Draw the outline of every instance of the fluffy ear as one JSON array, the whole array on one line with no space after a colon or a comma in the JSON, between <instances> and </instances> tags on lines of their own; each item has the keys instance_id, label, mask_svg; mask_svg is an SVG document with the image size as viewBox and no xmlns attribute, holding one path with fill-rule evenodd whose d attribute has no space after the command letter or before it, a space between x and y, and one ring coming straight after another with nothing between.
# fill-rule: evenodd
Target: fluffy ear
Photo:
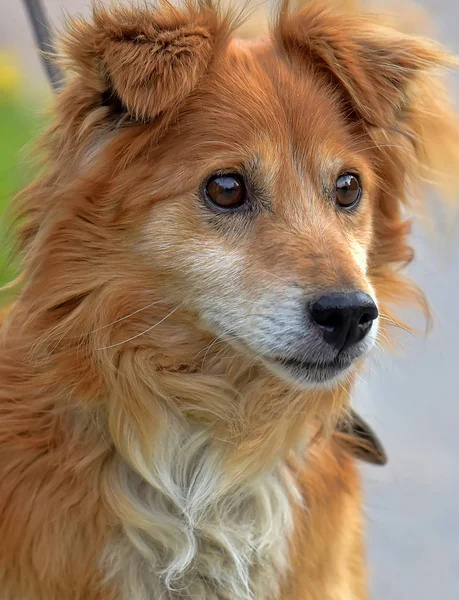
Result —
<instances>
[{"instance_id":1,"label":"fluffy ear","mask_svg":"<svg viewBox=\"0 0 459 600\"><path fill-rule=\"evenodd\" d=\"M232 23L230 16L221 15L207 0L188 1L182 10L163 0L153 7L149 7L145 4L140 7L108 7L96 2L92 20L74 19L68 23L67 32L62 41L64 57L68 67L80 77L81 84L100 95L101 103L114 100L135 119L150 120L172 107L179 105L195 88L221 45L225 43L231 33Z\"/></svg>"},{"instance_id":2,"label":"fluffy ear","mask_svg":"<svg viewBox=\"0 0 459 600\"><path fill-rule=\"evenodd\" d=\"M369 124L386 128L405 105L408 86L417 73L427 71L437 66L447 66L455 64L454 59L431 41L402 33L381 24L381 20L359 11L355 3L343 2L338 6L336 2L320 0L305 0L302 8L291 11L286 0L279 14L276 35L279 44L290 55L294 55L314 69L324 74L329 82L339 89L350 108Z\"/></svg>"}]
</instances>

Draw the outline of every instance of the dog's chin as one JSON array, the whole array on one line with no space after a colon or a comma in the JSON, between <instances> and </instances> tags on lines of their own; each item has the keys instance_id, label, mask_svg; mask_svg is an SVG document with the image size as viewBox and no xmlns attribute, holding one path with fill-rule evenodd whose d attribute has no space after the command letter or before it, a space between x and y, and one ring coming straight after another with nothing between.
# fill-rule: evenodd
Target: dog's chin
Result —
<instances>
[{"instance_id":1,"label":"dog's chin","mask_svg":"<svg viewBox=\"0 0 459 600\"><path fill-rule=\"evenodd\" d=\"M304 389L317 388L330 388L346 379L352 370L355 360L339 357L334 360L327 362L317 362L305 361L289 358L282 358L276 359L268 358L264 358L263 361L268 368L277 375L288 381L294 385Z\"/></svg>"}]
</instances>

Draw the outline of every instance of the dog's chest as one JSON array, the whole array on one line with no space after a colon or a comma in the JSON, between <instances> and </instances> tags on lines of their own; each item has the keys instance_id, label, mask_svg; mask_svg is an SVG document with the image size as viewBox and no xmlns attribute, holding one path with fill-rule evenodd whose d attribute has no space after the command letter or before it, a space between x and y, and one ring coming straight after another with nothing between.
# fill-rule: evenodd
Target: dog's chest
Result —
<instances>
[{"instance_id":1,"label":"dog's chest","mask_svg":"<svg viewBox=\"0 0 459 600\"><path fill-rule=\"evenodd\" d=\"M121 600L146 600L196 598L203 600L269 600L277 597L282 575L288 564L288 541L292 526L292 488L285 470L279 469L250 486L233 490L229 495L211 498L215 487L214 474L203 471L201 464L191 486L185 491L180 489L175 473L162 474L158 487L148 484L132 473L126 473L124 483L130 504L122 508L126 518L118 536L110 545L104 559L104 568L110 577L119 583Z\"/></svg>"}]
</instances>

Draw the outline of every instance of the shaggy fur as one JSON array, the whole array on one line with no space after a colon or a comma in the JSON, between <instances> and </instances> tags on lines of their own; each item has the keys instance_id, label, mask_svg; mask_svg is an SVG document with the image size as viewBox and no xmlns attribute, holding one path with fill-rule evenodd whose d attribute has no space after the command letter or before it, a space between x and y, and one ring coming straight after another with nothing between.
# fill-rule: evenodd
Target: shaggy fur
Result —
<instances>
[{"instance_id":1,"label":"shaggy fur","mask_svg":"<svg viewBox=\"0 0 459 600\"><path fill-rule=\"evenodd\" d=\"M419 203L418 186L425 179L449 184L458 171L459 127L436 70L455 61L433 42L402 33L354 5L315 0L294 9L283 3L266 37L243 42L236 33L243 17L202 0L177 8L168 4L106 9L96 3L92 20L71 19L61 40L65 84L53 108L53 123L43 139L41 175L16 199L24 282L0 332L0 587L2 600L149 600L191 598L206 600L364 600L366 593L358 476L343 435L329 435L348 406L350 388L362 361L358 358L343 376L325 384L297 378L274 364L274 357L315 353L317 342L303 327L303 303L329 290L360 289L377 299L381 316L368 345L387 338L391 303L423 299L399 271L412 257L404 211L409 199ZM251 211L224 215L211 210L202 199L202 184L215 170L241 169L254 192ZM340 214L326 196L340 172L358 168L365 191L357 211Z\"/></svg>"}]
</instances>

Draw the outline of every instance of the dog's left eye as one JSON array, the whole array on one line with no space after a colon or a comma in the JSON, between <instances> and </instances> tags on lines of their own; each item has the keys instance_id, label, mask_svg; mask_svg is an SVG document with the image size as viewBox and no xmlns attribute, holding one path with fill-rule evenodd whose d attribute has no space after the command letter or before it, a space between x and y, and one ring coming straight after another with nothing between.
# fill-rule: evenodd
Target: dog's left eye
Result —
<instances>
[{"instance_id":1,"label":"dog's left eye","mask_svg":"<svg viewBox=\"0 0 459 600\"><path fill-rule=\"evenodd\" d=\"M208 201L213 205L224 210L233 210L238 208L245 203L247 194L245 185L241 176L237 174L225 174L221 175L216 175L210 178L206 184L205 189L205 194Z\"/></svg>"},{"instance_id":2,"label":"dog's left eye","mask_svg":"<svg viewBox=\"0 0 459 600\"><path fill-rule=\"evenodd\" d=\"M361 198L362 190L361 184L358 176L350 173L342 174L338 179L337 178L335 191L337 204L341 207L347 209L355 207Z\"/></svg>"}]
</instances>

